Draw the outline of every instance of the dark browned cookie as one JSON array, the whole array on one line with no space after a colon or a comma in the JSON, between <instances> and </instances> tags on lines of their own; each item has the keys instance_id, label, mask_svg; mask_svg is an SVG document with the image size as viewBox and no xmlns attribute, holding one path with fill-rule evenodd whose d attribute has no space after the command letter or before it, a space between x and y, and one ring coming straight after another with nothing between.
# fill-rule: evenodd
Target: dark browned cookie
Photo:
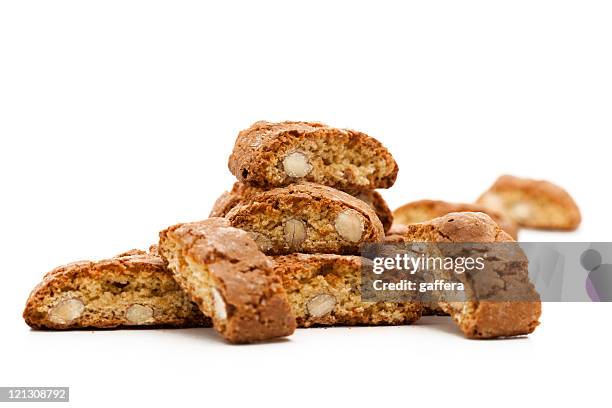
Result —
<instances>
[{"instance_id":1,"label":"dark browned cookie","mask_svg":"<svg viewBox=\"0 0 612 408\"><path fill-rule=\"evenodd\" d=\"M187 292L205 315L212 317L214 327L231 343L248 343L286 336L294 332L296 324L280 279L274 272L272 261L259 251L256 243L244 231L231 227L227 220L220 218L211 218L205 221L176 225L160 232L159 251L168 264L180 286Z\"/></svg>"},{"instance_id":2,"label":"dark browned cookie","mask_svg":"<svg viewBox=\"0 0 612 408\"><path fill-rule=\"evenodd\" d=\"M487 207L483 205L467 203L454 203L437 200L419 200L404 205L395 210L393 214L395 223L404 225L423 222L433 219L452 212L482 212L488 215L506 232L515 239L517 239L518 233L518 228L516 223L502 212Z\"/></svg>"},{"instance_id":3,"label":"dark browned cookie","mask_svg":"<svg viewBox=\"0 0 612 408\"><path fill-rule=\"evenodd\" d=\"M230 210L239 204L242 204L250 199L254 195L266 190L240 182L236 182L230 192L224 192L216 201L208 217L225 217ZM387 204L379 192L372 190L367 190L352 195L369 204L376 213L382 224L385 231L390 229L393 222L393 215Z\"/></svg>"},{"instance_id":4,"label":"dark browned cookie","mask_svg":"<svg viewBox=\"0 0 612 408\"><path fill-rule=\"evenodd\" d=\"M248 231L265 253L272 255L281 255L296 252L313 253L358 254L362 243L382 241L384 234L382 224L370 206L355 197L329 187L311 183L298 183L256 194L243 204L233 208L226 217L234 227Z\"/></svg>"},{"instance_id":5,"label":"dark browned cookie","mask_svg":"<svg viewBox=\"0 0 612 408\"><path fill-rule=\"evenodd\" d=\"M229 169L239 180L264 188L281 187L299 181L308 181L322 184L346 191L357 191L391 187L395 182L398 171L398 166L390 153L379 141L359 131L333 128L320 123L310 122L286 122L274 123L261 121L255 123L249 128L240 132L229 160Z\"/></svg>"},{"instance_id":6,"label":"dark browned cookie","mask_svg":"<svg viewBox=\"0 0 612 408\"><path fill-rule=\"evenodd\" d=\"M524 227L541 229L562 230L575 230L581 222L581 215L578 207L572 197L561 187L547 181L528 179L505 175L499 178L476 202L490 208L505 213L518 224Z\"/></svg>"},{"instance_id":7,"label":"dark browned cookie","mask_svg":"<svg viewBox=\"0 0 612 408\"><path fill-rule=\"evenodd\" d=\"M56 329L107 328L141 326L189 327L194 326L211 326L211 321L201 313L175 281L172 275L158 256L141 251L133 250L110 259L95 262L87 261L77 262L56 268L47 274L39 285L32 291L23 314L26 323L36 329Z\"/></svg>"},{"instance_id":8,"label":"dark browned cookie","mask_svg":"<svg viewBox=\"0 0 612 408\"><path fill-rule=\"evenodd\" d=\"M512 251L510 259L516 259L518 254L525 261L517 263L507 263L509 269L502 271L497 270L489 271L492 275L486 277L485 285L490 285L483 289L495 294L496 299L510 298L517 294L520 300L484 300L467 298L464 302L448 301L440 301L439 305L443 311L448 312L467 337L480 339L524 335L532 332L537 327L541 311L539 296L529 279L527 261L518 245L487 245L491 251L499 251L490 259L507 257L506 251ZM512 238L505 232L486 214L479 213L459 212L446 215L423 223L404 226L392 227L392 233L385 240L389 243L422 242L447 243L513 243ZM468 287L468 292L479 293L483 291L482 282L468 279L466 274L454 276ZM448 276L443 275L438 277L448 280Z\"/></svg>"},{"instance_id":9,"label":"dark browned cookie","mask_svg":"<svg viewBox=\"0 0 612 408\"><path fill-rule=\"evenodd\" d=\"M396 303L388 302L361 302L361 263L369 261L358 256L346 256L330 254L293 254L274 257L276 273L281 277L299 327L306 327L326 325L395 325L412 323L420 318L422 306L415 302Z\"/></svg>"}]
</instances>

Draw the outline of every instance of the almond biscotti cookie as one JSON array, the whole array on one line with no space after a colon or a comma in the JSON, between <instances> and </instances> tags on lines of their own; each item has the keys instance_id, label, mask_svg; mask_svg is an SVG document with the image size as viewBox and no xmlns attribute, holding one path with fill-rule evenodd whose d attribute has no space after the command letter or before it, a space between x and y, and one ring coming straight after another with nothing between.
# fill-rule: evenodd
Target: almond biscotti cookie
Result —
<instances>
[{"instance_id":1,"label":"almond biscotti cookie","mask_svg":"<svg viewBox=\"0 0 612 408\"><path fill-rule=\"evenodd\" d=\"M201 313L175 281L170 271L166 269L162 260L154 254L134 250L110 259L95 262L87 261L78 262L59 267L48 273L43 280L32 292L28 300L23 315L27 324L36 329L68 329L158 326L179 327L210 326L212 321Z\"/></svg>"},{"instance_id":2,"label":"almond biscotti cookie","mask_svg":"<svg viewBox=\"0 0 612 408\"><path fill-rule=\"evenodd\" d=\"M266 254L273 255L289 254L294 252L315 253L358 254L360 245L367 242L380 242L384 236L384 230L380 221L370 206L355 197L329 187L311 183L298 183L282 188L273 189L254 195L246 202L233 208L226 217L234 227L248 231Z\"/></svg>"},{"instance_id":3,"label":"almond biscotti cookie","mask_svg":"<svg viewBox=\"0 0 612 408\"><path fill-rule=\"evenodd\" d=\"M334 325L395 325L412 323L420 318L422 306L416 302L395 303L389 302L361 302L361 268L363 262L371 262L359 256L346 256L331 254L292 254L284 256L274 256L275 271L281 277L299 327Z\"/></svg>"},{"instance_id":4,"label":"almond biscotti cookie","mask_svg":"<svg viewBox=\"0 0 612 408\"><path fill-rule=\"evenodd\" d=\"M506 232L513 238L516 239L518 234L518 228L515 222L502 212L491 209L479 204L463 203L454 203L437 200L419 200L404 205L395 210L393 214L395 223L404 225L409 224L418 223L430 220L452 212L482 212L488 215Z\"/></svg>"},{"instance_id":5,"label":"almond biscotti cookie","mask_svg":"<svg viewBox=\"0 0 612 408\"><path fill-rule=\"evenodd\" d=\"M274 123L261 121L240 132L229 160L229 169L239 180L264 188L281 187L299 181L308 181L323 184L345 191L357 191L391 187L395 182L398 171L398 166L390 153L379 141L359 131L333 128L320 123L310 122L286 122Z\"/></svg>"},{"instance_id":6,"label":"almond biscotti cookie","mask_svg":"<svg viewBox=\"0 0 612 408\"><path fill-rule=\"evenodd\" d=\"M502 245L486 245L491 252L489 259L507 259L514 260L521 258L523 262L506 262L504 270L487 270L488 274L481 280L468 278L467 274L454 276L466 285L468 293L485 293L493 294L487 299L517 298L521 300L482 300L469 298L462 302L450 301L439 301L440 308L451 316L465 335L470 338L494 338L529 334L537 327L541 311L541 303L538 295L529 279L527 260L517 244L511 245L514 241L487 214L462 212L452 213L423 223L391 228L394 233L386 237L388 243L425 242L446 243L511 243ZM435 277L449 280L448 276L443 275Z\"/></svg>"},{"instance_id":7,"label":"almond biscotti cookie","mask_svg":"<svg viewBox=\"0 0 612 408\"><path fill-rule=\"evenodd\" d=\"M498 211L504 212L518 224L523 227L543 229L562 230L575 230L581 222L581 215L578 207L572 197L562 188L548 181L528 179L505 175L499 178L476 202Z\"/></svg>"},{"instance_id":8,"label":"almond biscotti cookie","mask_svg":"<svg viewBox=\"0 0 612 408\"><path fill-rule=\"evenodd\" d=\"M231 227L227 220L220 218L213 218L203 221L172 226L160 233L159 253L166 261L179 285L184 289L205 315L212 317L214 328L232 343L248 343L291 335L295 329L295 318L288 303L281 281L274 273L272 261L259 251L256 243L244 231Z\"/></svg>"},{"instance_id":9,"label":"almond biscotti cookie","mask_svg":"<svg viewBox=\"0 0 612 408\"><path fill-rule=\"evenodd\" d=\"M224 217L234 207L247 201L254 195L266 190L240 182L236 182L230 192L224 192L216 201L208 217ZM367 190L353 195L371 206L383 225L385 231L389 230L393 222L393 215L387 204L383 198L377 191L371 190Z\"/></svg>"}]
</instances>

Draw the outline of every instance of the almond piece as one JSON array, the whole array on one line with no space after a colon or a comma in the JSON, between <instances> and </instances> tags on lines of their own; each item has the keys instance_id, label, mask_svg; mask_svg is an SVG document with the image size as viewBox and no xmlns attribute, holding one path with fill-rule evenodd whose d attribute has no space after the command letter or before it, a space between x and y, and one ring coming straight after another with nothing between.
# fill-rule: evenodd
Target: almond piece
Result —
<instances>
[{"instance_id":1,"label":"almond piece","mask_svg":"<svg viewBox=\"0 0 612 408\"><path fill-rule=\"evenodd\" d=\"M336 298L329 294L320 294L313 297L307 302L306 306L309 316L316 318L324 316L332 312L335 307L336 303Z\"/></svg>"},{"instance_id":2,"label":"almond piece","mask_svg":"<svg viewBox=\"0 0 612 408\"><path fill-rule=\"evenodd\" d=\"M132 304L126 311L126 318L130 323L139 325L151 322L153 318L153 309L149 306L137 304Z\"/></svg>"},{"instance_id":3,"label":"almond piece","mask_svg":"<svg viewBox=\"0 0 612 408\"><path fill-rule=\"evenodd\" d=\"M300 178L304 177L309 174L312 169L312 166L309 162L307 157L304 153L297 151L293 151L285 156L283 160L283 167L285 172L289 177L296 178Z\"/></svg>"},{"instance_id":4,"label":"almond piece","mask_svg":"<svg viewBox=\"0 0 612 408\"><path fill-rule=\"evenodd\" d=\"M69 324L81 316L85 308L83 302L77 299L68 299L63 301L62 301L49 310L49 318L53 323L60 324Z\"/></svg>"},{"instance_id":5,"label":"almond piece","mask_svg":"<svg viewBox=\"0 0 612 408\"><path fill-rule=\"evenodd\" d=\"M305 240L306 236L306 228L304 224L301 220L294 219L290 219L285 222L284 231L284 237L287 244L292 248L296 248Z\"/></svg>"},{"instance_id":6,"label":"almond piece","mask_svg":"<svg viewBox=\"0 0 612 408\"><path fill-rule=\"evenodd\" d=\"M359 242L362 237L364 229L364 219L356 210L348 209L338 214L335 221L335 229L342 238L350 242Z\"/></svg>"},{"instance_id":7,"label":"almond piece","mask_svg":"<svg viewBox=\"0 0 612 408\"><path fill-rule=\"evenodd\" d=\"M221 320L227 320L227 310L225 302L219 291L215 288L212 288L213 304L214 311L216 319Z\"/></svg>"}]
</instances>

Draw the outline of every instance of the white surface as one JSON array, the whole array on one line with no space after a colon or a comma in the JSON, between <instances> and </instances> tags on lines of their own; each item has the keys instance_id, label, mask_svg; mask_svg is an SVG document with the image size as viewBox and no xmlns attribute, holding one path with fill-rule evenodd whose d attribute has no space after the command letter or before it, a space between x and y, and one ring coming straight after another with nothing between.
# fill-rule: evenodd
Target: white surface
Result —
<instances>
[{"instance_id":1,"label":"white surface","mask_svg":"<svg viewBox=\"0 0 612 408\"><path fill-rule=\"evenodd\" d=\"M612 132L612 24L612 5L606 1L424 2L249 2L206 5L202 2L119 1L98 3L78 1L0 2L0 150L3 283L0 287L0 321L4 354L0 363L0 385L69 385L74 406L101 406L120 401L166 406L176 400L208 406L224 403L277 406L378 405L502 405L604 402L608 387L596 373L610 366L610 304L546 305L541 327L529 339L483 342L465 341L443 320L426 319L414 327L302 330L286 342L242 347L225 346L210 330L38 333L29 331L19 316L29 291L51 267L78 259L100 258L155 242L159 229L173 223L204 218L218 194L233 183L226 164L237 131L260 119L318 120L371 133L391 149L402 169L395 187L383 193L392 207L419 198L474 200L501 172L550 179L567 188L579 202L585 219L580 230L570 234L523 231L522 240L610 241L609 139Z\"/></svg>"}]
</instances>

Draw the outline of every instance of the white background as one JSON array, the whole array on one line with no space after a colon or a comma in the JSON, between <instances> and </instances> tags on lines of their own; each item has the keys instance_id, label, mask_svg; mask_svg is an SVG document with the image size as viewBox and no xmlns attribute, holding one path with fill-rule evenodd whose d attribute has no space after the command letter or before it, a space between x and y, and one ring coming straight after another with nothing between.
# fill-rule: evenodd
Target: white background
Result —
<instances>
[{"instance_id":1,"label":"white background","mask_svg":"<svg viewBox=\"0 0 612 408\"><path fill-rule=\"evenodd\" d=\"M521 240L610 241L609 141L612 131L612 3L604 1L397 1L220 2L214 6L201 1L3 1L0 5L0 149L2 283L0 287L0 386L70 386L72 403L79 406L118 404L229 406L468 405L609 404L610 304L545 304L541 327L529 338L500 341L466 341L446 319L428 318L411 327L301 330L287 341L251 346L227 346L210 329L49 333L30 331L19 316L30 290L52 267L78 259L97 259L156 242L158 230L176 222L204 219L217 196L234 182L226 164L237 132L257 120L319 120L336 126L357 128L379 138L394 154L401 168L396 186L383 193L392 207L423 197L470 202L501 173L550 179L573 193L583 212L584 223L576 233L521 232Z\"/></svg>"}]
</instances>

